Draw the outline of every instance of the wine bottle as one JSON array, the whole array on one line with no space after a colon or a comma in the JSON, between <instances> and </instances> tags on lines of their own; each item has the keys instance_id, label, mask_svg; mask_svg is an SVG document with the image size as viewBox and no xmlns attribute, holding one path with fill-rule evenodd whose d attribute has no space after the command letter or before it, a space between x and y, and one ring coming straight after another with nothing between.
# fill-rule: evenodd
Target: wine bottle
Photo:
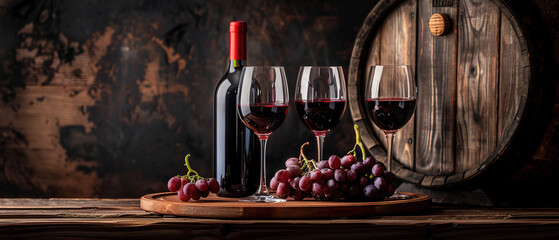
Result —
<instances>
[{"instance_id":1,"label":"wine bottle","mask_svg":"<svg viewBox=\"0 0 559 240\"><path fill-rule=\"evenodd\" d=\"M237 90L240 79L240 75L243 67L246 63L246 40L247 26L246 22L238 21L230 22L230 59L228 69L216 86L214 98L214 175L220 184L220 191L216 194L221 197L242 197L250 195L255 192L259 184L260 152L260 147L258 139L249 129L244 126L236 111Z\"/></svg>"}]
</instances>

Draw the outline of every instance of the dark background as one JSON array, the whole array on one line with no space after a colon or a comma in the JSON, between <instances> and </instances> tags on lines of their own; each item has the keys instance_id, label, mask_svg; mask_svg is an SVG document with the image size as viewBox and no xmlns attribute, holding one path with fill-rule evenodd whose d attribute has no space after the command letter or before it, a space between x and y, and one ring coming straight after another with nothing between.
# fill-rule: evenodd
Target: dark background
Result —
<instances>
[{"instance_id":1,"label":"dark background","mask_svg":"<svg viewBox=\"0 0 559 240\"><path fill-rule=\"evenodd\" d=\"M355 37L365 17L377 1L275 1L271 0L229 1L222 0L166 1L8 1L0 1L0 197L137 197L144 194L166 190L166 180L173 175L184 172L183 159L188 152L192 155L191 164L204 176L211 176L213 90L228 65L228 25L230 21L243 20L248 22L248 65L285 65L292 98L299 65L341 65L347 71ZM297 156L301 144L310 140L309 154L315 156L315 138L297 118L294 111L289 111L287 121L270 137L268 155L269 173L281 166L287 157ZM333 154L341 155L352 148L354 135L348 108L342 122L326 137L325 156ZM553 42L556 59L559 59L559 3L553 0L530 0L540 11Z\"/></svg>"},{"instance_id":2,"label":"dark background","mask_svg":"<svg viewBox=\"0 0 559 240\"><path fill-rule=\"evenodd\" d=\"M292 98L299 65L340 65L347 69L354 39L363 20L374 5L375 1L133 1L12 1L4 4L0 18L0 56L3 67L0 73L1 85L0 126L3 134L0 141L0 196L61 197L65 196L134 197L151 192L164 191L168 177L185 172L183 157L188 153L192 154L191 163L204 177L212 174L212 114L214 88L228 66L229 21L240 20L248 21L248 64L253 65L285 65ZM309 153L314 156L314 137L297 118L294 111L290 111L287 120L269 139L269 172L280 167L286 158L298 155L299 146L306 141L312 142ZM352 124L348 109L341 124L326 137L325 154L341 154L351 149L353 142Z\"/></svg>"}]
</instances>

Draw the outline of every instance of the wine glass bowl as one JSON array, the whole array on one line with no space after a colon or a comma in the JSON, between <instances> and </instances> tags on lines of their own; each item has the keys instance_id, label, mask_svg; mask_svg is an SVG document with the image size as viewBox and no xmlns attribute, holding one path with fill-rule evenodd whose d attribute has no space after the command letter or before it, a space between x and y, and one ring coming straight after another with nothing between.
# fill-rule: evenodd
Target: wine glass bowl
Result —
<instances>
[{"instance_id":1,"label":"wine glass bowl","mask_svg":"<svg viewBox=\"0 0 559 240\"><path fill-rule=\"evenodd\" d=\"M405 65L377 65L371 67L365 90L365 98L367 111L372 122L385 133L387 140L387 170L392 172L392 154L393 138L395 133L406 125L413 115L415 109L417 94L417 90L411 66ZM407 196L396 193L391 197L397 199L404 198Z\"/></svg>"},{"instance_id":2,"label":"wine glass bowl","mask_svg":"<svg viewBox=\"0 0 559 240\"><path fill-rule=\"evenodd\" d=\"M261 143L261 158L260 183L256 193L250 196L240 199L240 201L249 202L285 202L285 200L277 197L270 194L266 184L266 146L269 135L281 125L287 114L289 99L288 87L285 74L284 68L279 66L251 66L243 68L241 73L239 86L237 94L237 111L242 122L257 135Z\"/></svg>"},{"instance_id":3,"label":"wine glass bowl","mask_svg":"<svg viewBox=\"0 0 559 240\"><path fill-rule=\"evenodd\" d=\"M345 110L346 98L345 80L342 67L336 66L302 66L299 71L295 95L296 107L299 117L303 122L315 135L317 139L317 146L318 150L317 159L318 161L322 160L322 151L323 141L326 133L335 127L341 118Z\"/></svg>"}]
</instances>

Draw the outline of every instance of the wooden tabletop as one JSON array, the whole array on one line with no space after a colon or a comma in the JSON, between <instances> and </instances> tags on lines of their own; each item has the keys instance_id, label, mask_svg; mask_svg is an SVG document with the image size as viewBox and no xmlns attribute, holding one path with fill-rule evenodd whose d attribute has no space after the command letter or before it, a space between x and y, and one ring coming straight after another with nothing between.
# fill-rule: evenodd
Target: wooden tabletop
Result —
<instances>
[{"instance_id":1,"label":"wooden tabletop","mask_svg":"<svg viewBox=\"0 0 559 240\"><path fill-rule=\"evenodd\" d=\"M108 238L137 239L169 237L181 237L203 239L300 239L449 239L559 239L559 208L479 208L435 206L427 212L404 215L380 216L366 218L310 219L299 220L287 219L280 220L218 219L184 218L147 212L139 208L139 199L5 199L0 199L0 239L44 238L91 239Z\"/></svg>"}]
</instances>

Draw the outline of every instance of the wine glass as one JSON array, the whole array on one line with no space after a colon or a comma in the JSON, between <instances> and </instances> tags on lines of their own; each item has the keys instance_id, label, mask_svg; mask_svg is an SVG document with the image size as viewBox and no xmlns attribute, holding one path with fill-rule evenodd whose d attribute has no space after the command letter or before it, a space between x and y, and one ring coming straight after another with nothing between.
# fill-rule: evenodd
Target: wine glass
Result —
<instances>
[{"instance_id":1,"label":"wine glass","mask_svg":"<svg viewBox=\"0 0 559 240\"><path fill-rule=\"evenodd\" d=\"M271 195L266 185L266 146L269 135L281 125L287 114L289 99L288 87L284 70L282 66L251 66L243 68L241 73L239 86L237 94L237 111L243 123L257 135L261 143L261 156L260 183L256 193L250 196L240 199L240 201L247 202L284 202L287 200Z\"/></svg>"},{"instance_id":2,"label":"wine glass","mask_svg":"<svg viewBox=\"0 0 559 240\"><path fill-rule=\"evenodd\" d=\"M299 116L305 124L316 136L318 152L317 157L318 161L322 160L323 147L323 143L326 133L336 126L345 110L346 100L345 98L346 94L345 81L342 67L338 66L302 66L299 71L295 94L296 108Z\"/></svg>"},{"instance_id":3,"label":"wine glass","mask_svg":"<svg viewBox=\"0 0 559 240\"><path fill-rule=\"evenodd\" d=\"M417 94L417 90L411 66L403 65L377 65L371 67L366 89L365 96L368 112L374 124L378 127L385 133L387 140L388 153L387 170L392 171L392 153L393 137L395 133L406 125L413 115L415 109ZM396 193L391 197L396 199L407 198L407 196Z\"/></svg>"}]
</instances>

